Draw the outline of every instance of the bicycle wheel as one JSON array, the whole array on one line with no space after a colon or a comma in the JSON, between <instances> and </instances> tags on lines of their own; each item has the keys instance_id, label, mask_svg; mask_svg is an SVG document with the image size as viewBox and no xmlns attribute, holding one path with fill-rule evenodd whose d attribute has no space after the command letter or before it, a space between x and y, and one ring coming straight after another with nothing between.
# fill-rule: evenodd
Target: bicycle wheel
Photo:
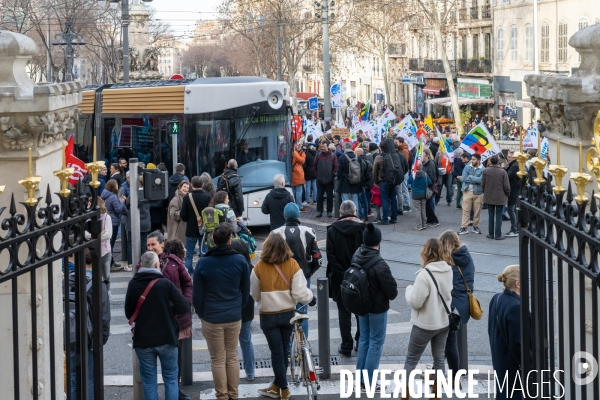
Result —
<instances>
[{"instance_id":1,"label":"bicycle wheel","mask_svg":"<svg viewBox=\"0 0 600 400\"><path fill-rule=\"evenodd\" d=\"M306 361L311 359L310 364L312 366L312 355L309 349L305 348L303 350L302 368L303 366L303 376L305 380L304 384L306 385L308 398L310 400L317 400L318 393L317 390L317 386L315 381L311 381L309 377L309 362Z\"/></svg>"},{"instance_id":2,"label":"bicycle wheel","mask_svg":"<svg viewBox=\"0 0 600 400\"><path fill-rule=\"evenodd\" d=\"M293 330L291 337L290 365L291 382L297 386L300 382L300 377L301 373L300 366L298 362L298 344L296 338L296 334Z\"/></svg>"}]
</instances>

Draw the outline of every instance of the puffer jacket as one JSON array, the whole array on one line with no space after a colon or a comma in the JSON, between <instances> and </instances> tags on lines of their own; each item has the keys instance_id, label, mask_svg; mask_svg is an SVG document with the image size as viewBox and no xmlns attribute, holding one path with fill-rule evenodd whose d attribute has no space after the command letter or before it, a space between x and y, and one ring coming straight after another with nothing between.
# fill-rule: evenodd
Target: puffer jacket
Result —
<instances>
[{"instance_id":1,"label":"puffer jacket","mask_svg":"<svg viewBox=\"0 0 600 400\"><path fill-rule=\"evenodd\" d=\"M474 289L474 280L475 268L473 260L466 246L464 245L451 254L454 262L452 266L453 277L452 300L451 305L457 309L461 317L461 322L464 324L468 323L470 318L470 309L468 295L465 284L465 280L472 292ZM458 268L459 266L464 276L464 281Z\"/></svg>"},{"instance_id":2,"label":"puffer jacket","mask_svg":"<svg viewBox=\"0 0 600 400\"><path fill-rule=\"evenodd\" d=\"M101 198L104 200L107 211L111 218L112 224L114 226L118 226L119 224L121 214L126 211L125 203L120 202L116 195L108 190L104 190L101 195Z\"/></svg>"},{"instance_id":3,"label":"puffer jacket","mask_svg":"<svg viewBox=\"0 0 600 400\"><path fill-rule=\"evenodd\" d=\"M353 254L352 262L360 265L364 265L374 257L380 258L375 264L367 269L367 277L369 284L369 291L372 302L372 306L369 313L378 314L388 311L390 307L389 302L397 297L398 291L396 282L387 263L380 256L380 251L366 246L362 246Z\"/></svg>"},{"instance_id":4,"label":"puffer jacket","mask_svg":"<svg viewBox=\"0 0 600 400\"><path fill-rule=\"evenodd\" d=\"M178 240L185 244L185 236L187 224L186 222L182 220L180 214L183 202L184 195L177 189L175 196L169 203L167 219L167 228L168 236L169 240L177 239Z\"/></svg>"},{"instance_id":5,"label":"puffer jacket","mask_svg":"<svg viewBox=\"0 0 600 400\"><path fill-rule=\"evenodd\" d=\"M192 280L182 260L175 255L168 252L164 252L159 255L159 260L161 267L161 271L164 277L173 283L191 305L193 301L193 289ZM192 324L192 318L190 313L184 313L186 314L176 315L175 317L178 323L180 331L189 328ZM136 270L137 273L141 267L141 263L138 263Z\"/></svg>"},{"instance_id":6,"label":"puffer jacket","mask_svg":"<svg viewBox=\"0 0 600 400\"><path fill-rule=\"evenodd\" d=\"M227 192L229 196L230 204L237 217L241 217L245 210L241 178L237 173L237 170L226 168L223 173L219 178L217 185L217 190L222 190Z\"/></svg>"},{"instance_id":7,"label":"puffer jacket","mask_svg":"<svg viewBox=\"0 0 600 400\"><path fill-rule=\"evenodd\" d=\"M303 152L299 152L294 150L292 154L293 155L292 168L292 186L296 186L303 185L306 183L304 175L304 164L306 160L306 154Z\"/></svg>"}]
</instances>

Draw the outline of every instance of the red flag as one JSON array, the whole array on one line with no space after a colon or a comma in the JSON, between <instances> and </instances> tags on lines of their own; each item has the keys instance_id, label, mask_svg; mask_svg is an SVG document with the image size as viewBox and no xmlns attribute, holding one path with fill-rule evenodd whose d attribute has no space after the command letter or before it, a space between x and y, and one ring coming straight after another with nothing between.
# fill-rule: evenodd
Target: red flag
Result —
<instances>
[{"instance_id":1,"label":"red flag","mask_svg":"<svg viewBox=\"0 0 600 400\"><path fill-rule=\"evenodd\" d=\"M296 141L299 140L303 133L302 130L302 122L299 116L297 115L292 118L291 124L292 128L292 141Z\"/></svg>"},{"instance_id":2,"label":"red flag","mask_svg":"<svg viewBox=\"0 0 600 400\"><path fill-rule=\"evenodd\" d=\"M68 144L65 148L66 168L74 168L74 173L69 179L69 183L74 186L79 180L84 178L89 171L85 167L85 163L81 160L74 156L74 148L73 135L71 135L68 140Z\"/></svg>"}]
</instances>

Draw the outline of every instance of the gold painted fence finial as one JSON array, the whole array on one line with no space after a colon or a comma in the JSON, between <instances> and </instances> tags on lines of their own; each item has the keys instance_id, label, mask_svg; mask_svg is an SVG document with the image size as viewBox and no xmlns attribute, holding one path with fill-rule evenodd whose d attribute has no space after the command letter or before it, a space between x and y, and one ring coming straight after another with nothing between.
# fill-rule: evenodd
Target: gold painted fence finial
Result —
<instances>
[{"instance_id":1,"label":"gold painted fence finial","mask_svg":"<svg viewBox=\"0 0 600 400\"><path fill-rule=\"evenodd\" d=\"M592 141L592 147L587 151L586 158L586 166L589 172L593 174L596 179L598 187L598 192L594 196L598 200L600 200L600 111L599 111L594 122L593 132L594 134Z\"/></svg>"},{"instance_id":2,"label":"gold painted fence finial","mask_svg":"<svg viewBox=\"0 0 600 400\"><path fill-rule=\"evenodd\" d=\"M32 150L30 147L28 150L28 164L29 176L25 179L18 181L19 184L24 186L27 191L28 197L25 203L31 206L37 205L37 200L35 197L35 190L41 181L41 176L33 176Z\"/></svg>"}]
</instances>

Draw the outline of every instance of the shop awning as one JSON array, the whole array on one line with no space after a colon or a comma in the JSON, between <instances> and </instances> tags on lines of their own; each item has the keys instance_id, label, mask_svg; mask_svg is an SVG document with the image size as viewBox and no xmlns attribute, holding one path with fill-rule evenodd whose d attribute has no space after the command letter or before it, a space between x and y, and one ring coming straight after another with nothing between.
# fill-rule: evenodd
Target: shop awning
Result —
<instances>
[{"instance_id":1,"label":"shop awning","mask_svg":"<svg viewBox=\"0 0 600 400\"><path fill-rule=\"evenodd\" d=\"M495 103L493 99L479 99L463 98L459 97L458 102L459 106L474 104L493 104ZM446 98L429 99L424 101L427 103L447 106L451 106L451 97L444 97Z\"/></svg>"},{"instance_id":2,"label":"shop awning","mask_svg":"<svg viewBox=\"0 0 600 400\"><path fill-rule=\"evenodd\" d=\"M531 99L527 98L526 99L518 100L516 101L516 105L517 107L534 109L537 107L531 103Z\"/></svg>"},{"instance_id":3,"label":"shop awning","mask_svg":"<svg viewBox=\"0 0 600 400\"><path fill-rule=\"evenodd\" d=\"M425 94L435 95L439 95L441 90L439 88L429 87L431 86L427 86L421 90Z\"/></svg>"}]
</instances>

